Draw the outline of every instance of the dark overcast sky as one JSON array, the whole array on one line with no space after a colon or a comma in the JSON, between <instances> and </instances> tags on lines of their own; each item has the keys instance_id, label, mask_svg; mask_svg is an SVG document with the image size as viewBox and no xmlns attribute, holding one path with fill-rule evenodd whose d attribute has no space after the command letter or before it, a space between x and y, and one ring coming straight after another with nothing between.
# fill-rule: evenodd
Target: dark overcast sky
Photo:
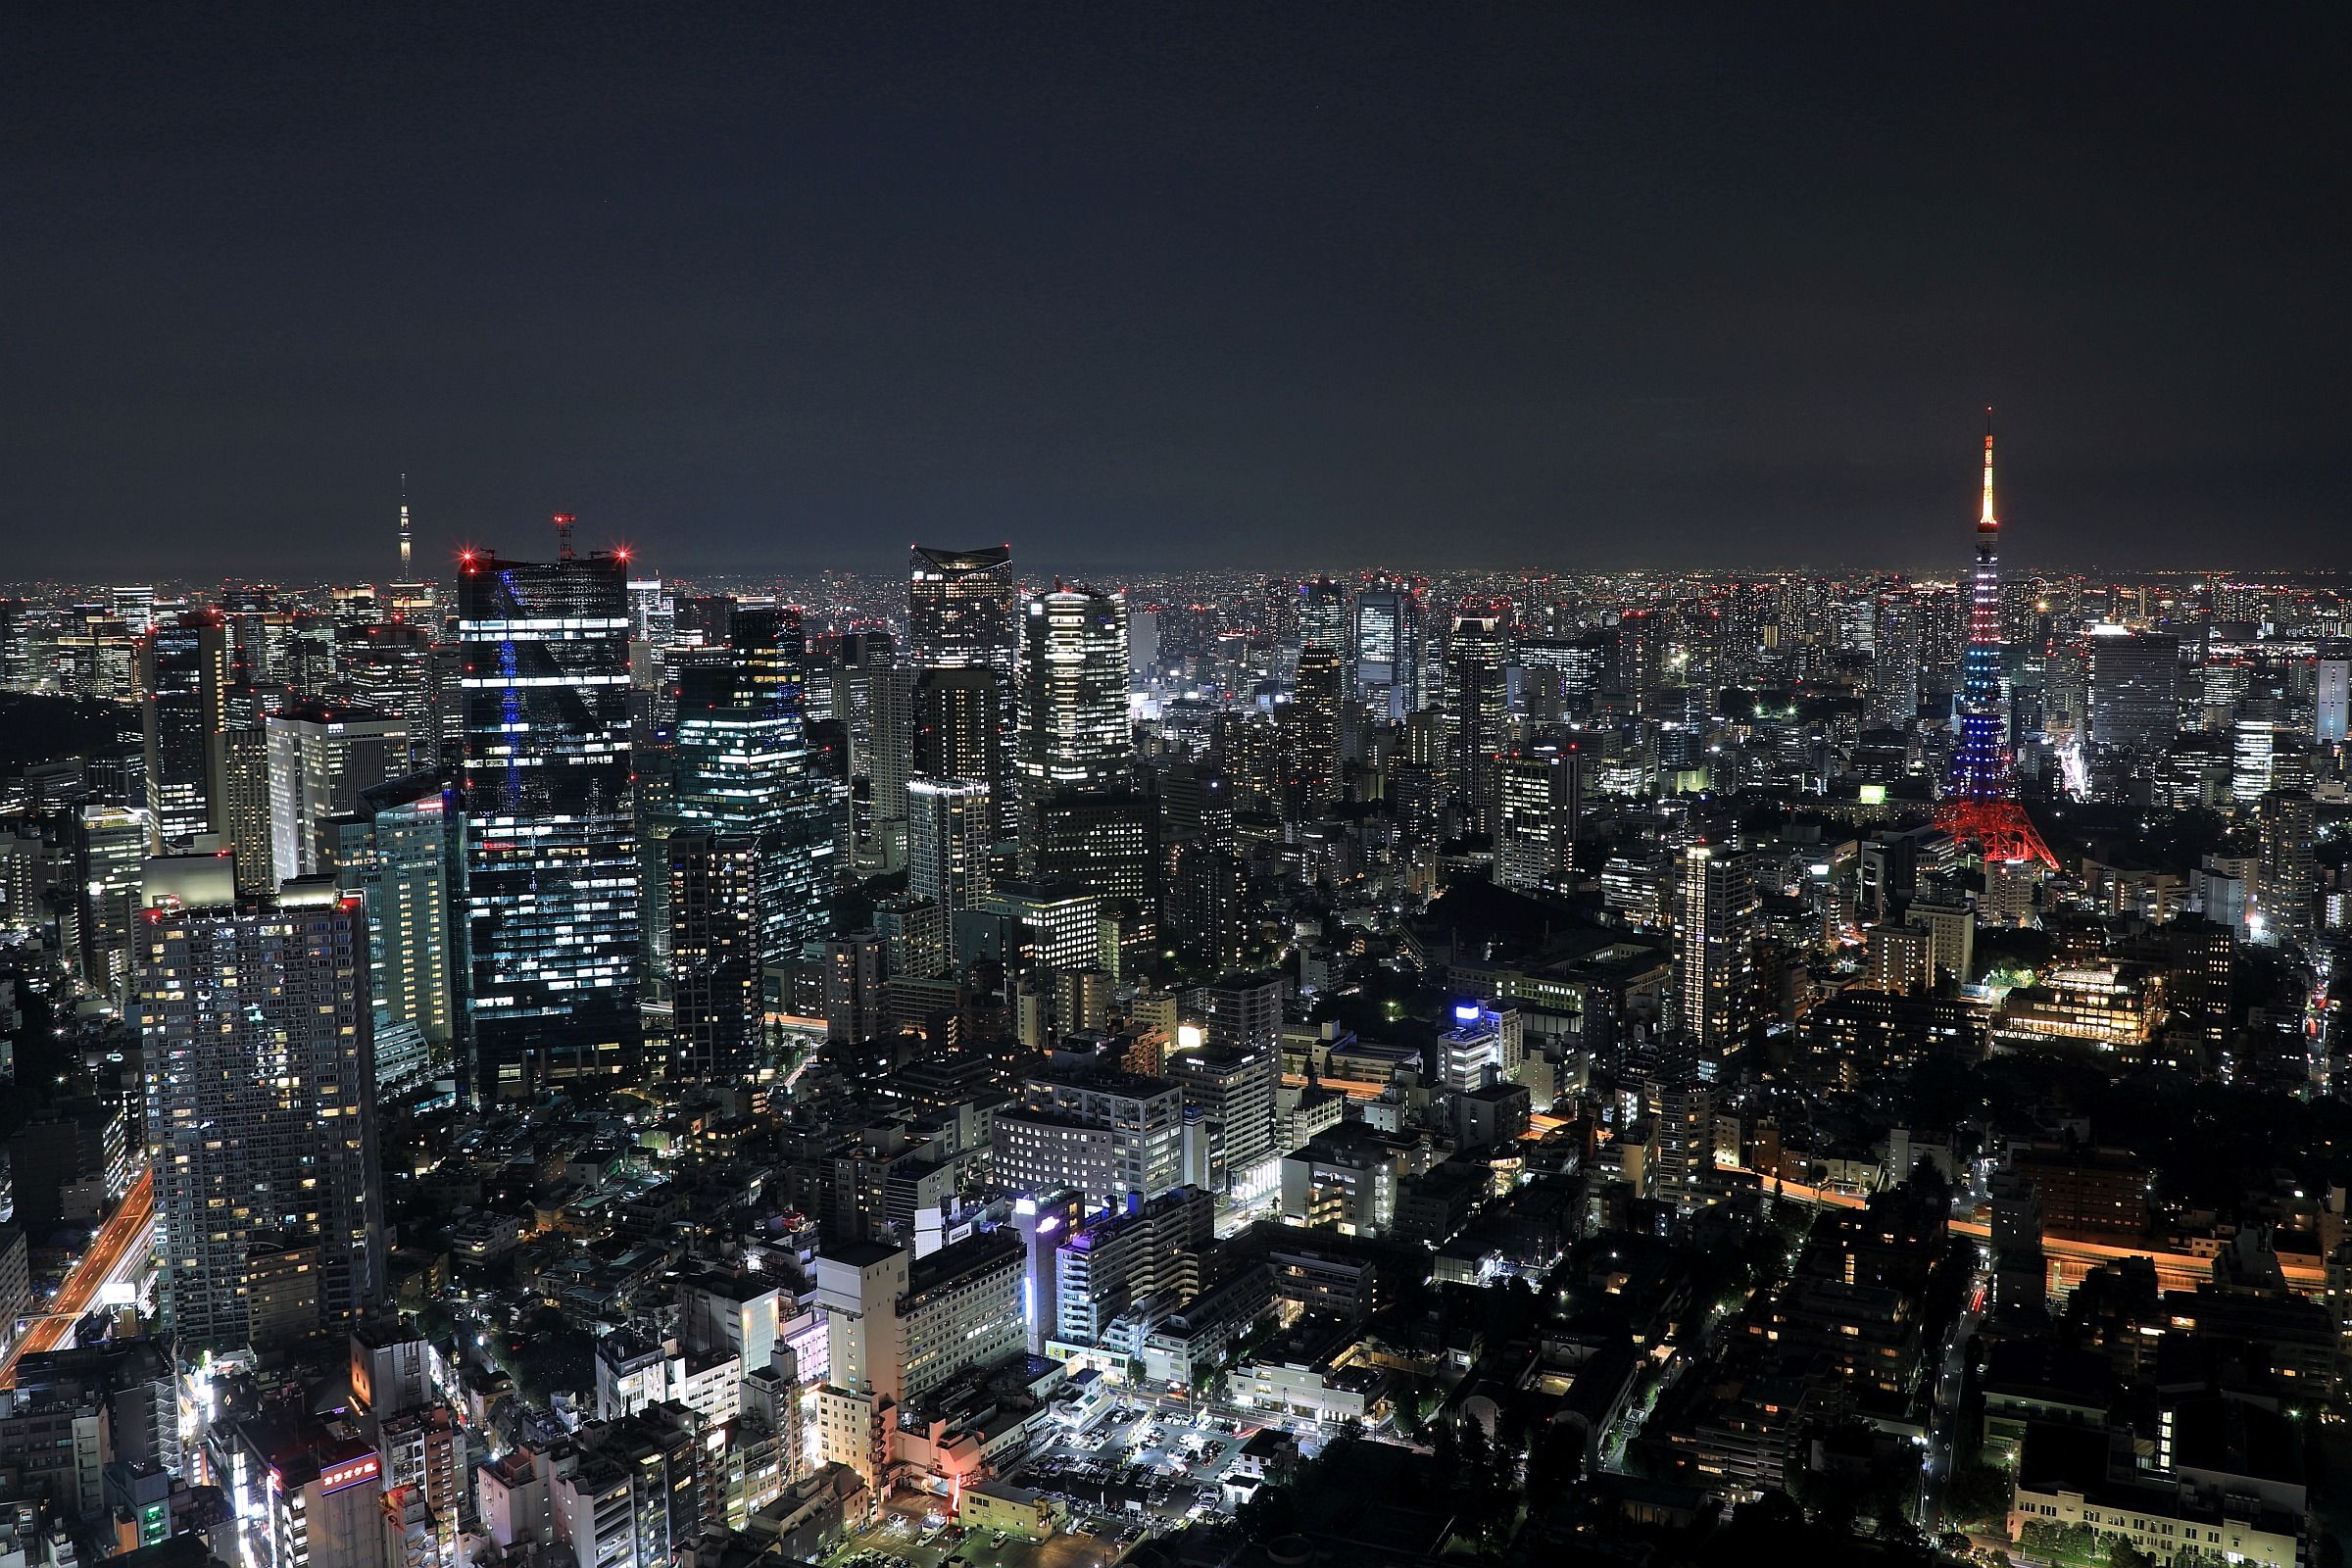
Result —
<instances>
[{"instance_id":1,"label":"dark overcast sky","mask_svg":"<svg viewBox=\"0 0 2352 1568\"><path fill-rule=\"evenodd\" d=\"M2352 564L2352 137L2345 8L1882 6L1013 5L946 7L10 7L0 19L0 573L388 574L397 474L408 470L423 549L544 553L549 511L579 512L584 542L626 536L668 568L898 564L906 542L1008 541L1038 564L1932 564L1966 552L1980 406L1999 405L2012 555L2067 563Z\"/></svg>"}]
</instances>

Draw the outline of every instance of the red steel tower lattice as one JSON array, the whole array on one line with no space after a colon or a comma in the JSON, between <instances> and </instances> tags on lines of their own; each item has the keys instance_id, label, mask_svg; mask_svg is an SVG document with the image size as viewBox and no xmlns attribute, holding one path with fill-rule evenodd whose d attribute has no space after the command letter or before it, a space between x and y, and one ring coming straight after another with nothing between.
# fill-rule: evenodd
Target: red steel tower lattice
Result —
<instances>
[{"instance_id":1,"label":"red steel tower lattice","mask_svg":"<svg viewBox=\"0 0 2352 1568\"><path fill-rule=\"evenodd\" d=\"M1935 823L1958 841L1979 843L1985 863L2038 862L2055 871L2057 862L2018 799L2002 695L2004 658L1998 561L1999 526L1994 512L1992 432L1988 408L1984 441L1981 514L1977 526L1977 558L1970 588L1968 644L1963 659L1963 682L1958 717L1960 744L1953 757L1935 817Z\"/></svg>"}]
</instances>

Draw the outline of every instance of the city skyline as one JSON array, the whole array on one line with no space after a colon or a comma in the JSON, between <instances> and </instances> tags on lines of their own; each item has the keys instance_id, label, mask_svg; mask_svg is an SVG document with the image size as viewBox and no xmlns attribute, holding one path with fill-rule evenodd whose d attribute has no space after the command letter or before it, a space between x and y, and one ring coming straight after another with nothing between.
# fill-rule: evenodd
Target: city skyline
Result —
<instances>
[{"instance_id":1,"label":"city skyline","mask_svg":"<svg viewBox=\"0 0 2352 1568\"><path fill-rule=\"evenodd\" d=\"M1564 1561L1672 1568L2343 1568L2352 1522L2352 319L2348 11L1557 5L517 5L23 9L0 17L7 380L0 383L0 1568L1524 1568Z\"/></svg>"}]
</instances>

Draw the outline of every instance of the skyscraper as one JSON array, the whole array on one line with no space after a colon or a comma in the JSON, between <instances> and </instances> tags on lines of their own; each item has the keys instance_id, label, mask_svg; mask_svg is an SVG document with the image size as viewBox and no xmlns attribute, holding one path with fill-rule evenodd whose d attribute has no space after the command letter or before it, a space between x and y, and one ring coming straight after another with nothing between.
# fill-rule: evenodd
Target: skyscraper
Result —
<instances>
[{"instance_id":1,"label":"skyscraper","mask_svg":"<svg viewBox=\"0 0 2352 1568\"><path fill-rule=\"evenodd\" d=\"M357 810L362 792L409 772L409 725L405 719L368 710L343 710L306 701L266 718L272 867L275 881L286 881L330 870L331 840L326 831L330 818Z\"/></svg>"},{"instance_id":2,"label":"skyscraper","mask_svg":"<svg viewBox=\"0 0 2352 1568\"><path fill-rule=\"evenodd\" d=\"M1888 591L1876 596L1873 645L1877 652L1871 665L1871 697L1867 717L1877 723L1903 729L1916 717L1921 698L1921 633L1919 606L1908 592Z\"/></svg>"},{"instance_id":3,"label":"skyscraper","mask_svg":"<svg viewBox=\"0 0 2352 1568\"><path fill-rule=\"evenodd\" d=\"M908 892L936 903L944 913L950 957L955 958L955 911L976 907L988 888L988 850L991 838L990 789L982 782L970 779L915 779L908 786L909 835Z\"/></svg>"},{"instance_id":4,"label":"skyscraper","mask_svg":"<svg viewBox=\"0 0 2352 1568\"><path fill-rule=\"evenodd\" d=\"M2309 793L2275 790L2262 796L2255 810L2260 848L2258 911L2265 932L2305 942L2311 938L2321 880L2314 850L2316 806Z\"/></svg>"},{"instance_id":5,"label":"skyscraper","mask_svg":"<svg viewBox=\"0 0 2352 1568\"><path fill-rule=\"evenodd\" d=\"M2151 757L2172 742L2180 729L2180 640L2172 636L2129 633L2116 629L2090 638L2088 705L2091 742L2100 747L2135 751Z\"/></svg>"},{"instance_id":6,"label":"skyscraper","mask_svg":"<svg viewBox=\"0 0 2352 1568\"><path fill-rule=\"evenodd\" d=\"M139 649L142 730L147 808L164 845L186 849L198 835L224 830L223 733L226 727L225 696L229 681L226 624L216 611L183 613L172 625L156 627L142 638Z\"/></svg>"},{"instance_id":7,"label":"skyscraper","mask_svg":"<svg viewBox=\"0 0 2352 1568\"><path fill-rule=\"evenodd\" d=\"M290 887L276 904L235 908L225 865L210 901L142 911L136 980L165 1262L165 1295L172 1325L184 1349L244 1349L253 1342L248 1274L292 1251L315 1250L318 1323L346 1325L382 1298L383 1245L374 1132L375 1073L366 981L368 959L362 901L320 880Z\"/></svg>"},{"instance_id":8,"label":"skyscraper","mask_svg":"<svg viewBox=\"0 0 2352 1568\"><path fill-rule=\"evenodd\" d=\"M1019 782L1024 804L1066 790L1100 791L1125 781L1132 749L1128 714L1125 600L1121 594L1059 587L1026 601L1021 647Z\"/></svg>"},{"instance_id":9,"label":"skyscraper","mask_svg":"<svg viewBox=\"0 0 2352 1568\"><path fill-rule=\"evenodd\" d=\"M1531 891L1565 890L1570 882L1586 783L1585 755L1575 744L1544 748L1523 747L1504 752L1496 760L1496 808L1494 819L1494 880L1500 885Z\"/></svg>"},{"instance_id":10,"label":"skyscraper","mask_svg":"<svg viewBox=\"0 0 2352 1568\"><path fill-rule=\"evenodd\" d=\"M641 1062L642 1031L637 1003L640 875L634 833L629 709L627 561L614 553L530 564L470 552L461 563L458 634L463 645L466 908L471 974L468 1001L477 1063L472 1092L481 1102L520 1096L553 1078L631 1078Z\"/></svg>"},{"instance_id":11,"label":"skyscraper","mask_svg":"<svg viewBox=\"0 0 2352 1568\"><path fill-rule=\"evenodd\" d=\"M1979 843L1987 863L2038 862L2054 871L2058 864L2017 798L2004 700L2005 652L1998 561L1999 526L1994 514L1993 442L1988 410L1982 483L1982 510L1976 532L1976 561L1968 604L1968 640L1962 662L1963 687L1959 708L1959 740L1936 815L1936 824L1958 841Z\"/></svg>"},{"instance_id":12,"label":"skyscraper","mask_svg":"<svg viewBox=\"0 0 2352 1568\"><path fill-rule=\"evenodd\" d=\"M265 721L232 723L221 738L223 793L218 830L225 835L234 858L238 888L245 896L260 897L275 889L269 759L269 737Z\"/></svg>"},{"instance_id":13,"label":"skyscraper","mask_svg":"<svg viewBox=\"0 0 2352 1568\"><path fill-rule=\"evenodd\" d=\"M761 1040L762 993L760 852L758 840L698 827L675 830L664 841L671 927L668 956L672 1013L672 1070L682 1077L708 1082L739 1078L756 1064Z\"/></svg>"},{"instance_id":14,"label":"skyscraper","mask_svg":"<svg viewBox=\"0 0 2352 1568\"><path fill-rule=\"evenodd\" d=\"M1396 722L1422 706L1421 669L1423 656L1421 605L1410 584L1384 578L1358 593L1353 613L1353 638L1348 656L1351 662L1354 698L1376 721Z\"/></svg>"},{"instance_id":15,"label":"skyscraper","mask_svg":"<svg viewBox=\"0 0 2352 1568\"><path fill-rule=\"evenodd\" d=\"M1109 900L1147 902L1156 899L1158 837L1152 797L1132 787L1099 791L1062 791L1028 808L1028 824L1020 845L1021 875L1036 880L1076 882Z\"/></svg>"},{"instance_id":16,"label":"skyscraper","mask_svg":"<svg viewBox=\"0 0 2352 1568\"><path fill-rule=\"evenodd\" d=\"M111 604L113 614L123 622L126 629L133 635L143 635L154 629L156 624L155 610L156 590L152 584L114 587L111 591Z\"/></svg>"},{"instance_id":17,"label":"skyscraper","mask_svg":"<svg viewBox=\"0 0 2352 1568\"><path fill-rule=\"evenodd\" d=\"M853 779L865 781L868 819L858 842L864 846L899 835L902 856L906 782L912 771L912 700L917 671L895 662L895 649L886 634L866 633L843 637L839 664L833 673L834 709L847 727Z\"/></svg>"},{"instance_id":18,"label":"skyscraper","mask_svg":"<svg viewBox=\"0 0 2352 1568\"><path fill-rule=\"evenodd\" d=\"M939 781L961 778L990 784L995 792L995 781L1009 777L1011 749L1004 722L1002 676L982 666L930 666L916 673L911 696L909 776ZM992 792L992 835L1009 839L1016 829L1008 797Z\"/></svg>"},{"instance_id":19,"label":"skyscraper","mask_svg":"<svg viewBox=\"0 0 2352 1568\"><path fill-rule=\"evenodd\" d=\"M106 806L82 806L75 816L75 865L79 874L77 922L82 979L93 991L120 999L129 982L136 938L135 917L141 895L143 859L153 852L155 836L151 817L143 808Z\"/></svg>"},{"instance_id":20,"label":"skyscraper","mask_svg":"<svg viewBox=\"0 0 2352 1568\"><path fill-rule=\"evenodd\" d=\"M1445 704L1448 753L1449 788L1468 831L1492 834L1494 814L1494 759L1502 744L1507 705L1504 617L1494 609L1484 613L1456 613L1446 648Z\"/></svg>"},{"instance_id":21,"label":"skyscraper","mask_svg":"<svg viewBox=\"0 0 2352 1568\"><path fill-rule=\"evenodd\" d=\"M1293 700L1281 715L1286 744L1286 804L1302 809L1320 809L1337 797L1340 787L1341 738L1344 672L1337 650L1315 642L1301 649L1294 683Z\"/></svg>"},{"instance_id":22,"label":"skyscraper","mask_svg":"<svg viewBox=\"0 0 2352 1568\"><path fill-rule=\"evenodd\" d=\"M1315 577L1299 584L1298 643L1301 649L1322 648L1336 657L1344 657L1349 643L1348 626L1349 614L1345 585L1328 577Z\"/></svg>"},{"instance_id":23,"label":"skyscraper","mask_svg":"<svg viewBox=\"0 0 2352 1568\"><path fill-rule=\"evenodd\" d=\"M915 546L910 557L909 632L915 665L977 665L996 669L1011 681L1017 637L1016 593L1007 545L961 551Z\"/></svg>"},{"instance_id":24,"label":"skyscraper","mask_svg":"<svg viewBox=\"0 0 2352 1568\"><path fill-rule=\"evenodd\" d=\"M918 667L987 668L995 678L999 732L1009 736L1016 726L1019 710L1016 696L1020 620L1008 546L955 551L916 545L910 555L908 616L910 663ZM1009 834L1015 819L1015 757L1008 746L998 759L1002 772L942 774L982 779L995 791L1001 830Z\"/></svg>"},{"instance_id":25,"label":"skyscraper","mask_svg":"<svg viewBox=\"0 0 2352 1568\"><path fill-rule=\"evenodd\" d=\"M674 823L754 839L760 846L761 963L773 965L796 960L828 927L838 861L841 785L819 769L810 754L802 703L800 628L798 613L743 609L733 617L734 660L686 669L680 683L668 810Z\"/></svg>"},{"instance_id":26,"label":"skyscraper","mask_svg":"<svg viewBox=\"0 0 2352 1568\"><path fill-rule=\"evenodd\" d=\"M886 945L879 933L868 929L826 941L823 983L828 1041L856 1043L871 1040L883 1032Z\"/></svg>"},{"instance_id":27,"label":"skyscraper","mask_svg":"<svg viewBox=\"0 0 2352 1568\"><path fill-rule=\"evenodd\" d=\"M406 1089L425 1079L456 1038L458 1003L452 977L451 886L458 844L453 831L455 815L437 775L425 772L362 791L357 811L336 821L335 874L341 887L362 897L367 931L371 1025L378 1089Z\"/></svg>"},{"instance_id":28,"label":"skyscraper","mask_svg":"<svg viewBox=\"0 0 2352 1568\"><path fill-rule=\"evenodd\" d=\"M1700 843L1685 849L1675 933L1680 967L1678 984L1682 1026L1704 1056L1732 1050L1744 1038L1752 974L1751 945L1759 906L1746 855L1730 847Z\"/></svg>"}]
</instances>

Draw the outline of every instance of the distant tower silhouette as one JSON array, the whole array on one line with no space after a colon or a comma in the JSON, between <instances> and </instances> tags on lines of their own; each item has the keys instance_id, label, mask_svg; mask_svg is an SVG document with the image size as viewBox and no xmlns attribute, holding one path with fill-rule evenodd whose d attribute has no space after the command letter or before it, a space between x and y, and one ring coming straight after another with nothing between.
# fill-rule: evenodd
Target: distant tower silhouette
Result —
<instances>
[{"instance_id":1,"label":"distant tower silhouette","mask_svg":"<svg viewBox=\"0 0 2352 1568\"><path fill-rule=\"evenodd\" d=\"M1999 525L1994 512L1992 410L1986 409L1981 514L1977 526L1977 556L1969 605L1969 638L1963 660L1963 686L1959 710L1960 743L1951 762L1934 821L1957 840L1980 843L1986 862L2018 863L2037 860L2054 871L2058 864L2019 802L2001 699L2004 658L1998 558Z\"/></svg>"},{"instance_id":2,"label":"distant tower silhouette","mask_svg":"<svg viewBox=\"0 0 2352 1568\"><path fill-rule=\"evenodd\" d=\"M412 540L410 508L406 492L406 472L401 475L401 496L399 508L399 552L400 581L405 582L412 581Z\"/></svg>"}]
</instances>

